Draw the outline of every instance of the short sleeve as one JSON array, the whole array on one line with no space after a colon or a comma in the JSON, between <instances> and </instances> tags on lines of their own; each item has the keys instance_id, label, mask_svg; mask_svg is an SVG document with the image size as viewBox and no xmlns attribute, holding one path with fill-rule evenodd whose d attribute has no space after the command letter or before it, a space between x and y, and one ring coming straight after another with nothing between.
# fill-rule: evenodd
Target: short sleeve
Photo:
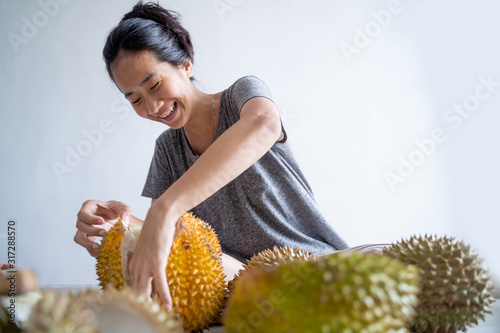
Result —
<instances>
[{"instance_id":1,"label":"short sleeve","mask_svg":"<svg viewBox=\"0 0 500 333\"><path fill-rule=\"evenodd\" d=\"M246 102L252 98L257 97L263 97L268 99L275 103L268 87L264 81L253 75L248 75L250 76L245 76L239 79L232 85L231 90L231 95L238 114L235 116L239 117L239 113ZM287 141L287 134L281 122L281 126L284 137L279 143L283 143Z\"/></svg>"},{"instance_id":2,"label":"short sleeve","mask_svg":"<svg viewBox=\"0 0 500 333\"><path fill-rule=\"evenodd\" d=\"M233 84L232 89L232 94L233 100L238 110L240 111L244 104L250 99L254 97L264 97L274 102L271 94L266 84L260 79L255 76L246 76L239 79Z\"/></svg>"},{"instance_id":3,"label":"short sleeve","mask_svg":"<svg viewBox=\"0 0 500 333\"><path fill-rule=\"evenodd\" d=\"M164 135L161 135L156 141L155 149L150 166L149 172L143 189L142 196L151 198L155 199L161 196L172 184L171 174L167 171L170 170L168 161L166 156L168 156L163 144Z\"/></svg>"}]
</instances>

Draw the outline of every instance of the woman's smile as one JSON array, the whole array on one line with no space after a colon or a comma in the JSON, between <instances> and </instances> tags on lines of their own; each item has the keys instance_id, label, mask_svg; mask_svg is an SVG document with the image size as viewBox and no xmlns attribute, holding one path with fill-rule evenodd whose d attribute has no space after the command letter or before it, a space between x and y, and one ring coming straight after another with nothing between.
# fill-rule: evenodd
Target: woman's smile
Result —
<instances>
[{"instance_id":1,"label":"woman's smile","mask_svg":"<svg viewBox=\"0 0 500 333\"><path fill-rule=\"evenodd\" d=\"M172 105L161 114L158 117L168 123L169 122L174 119L178 111L177 102L174 102Z\"/></svg>"},{"instance_id":2,"label":"woman's smile","mask_svg":"<svg viewBox=\"0 0 500 333\"><path fill-rule=\"evenodd\" d=\"M166 62L159 62L151 51L121 51L111 66L111 69L115 83L129 101L138 115L145 118L165 124L172 128L183 128L191 115L191 104L187 101L192 93L191 83L189 79L192 70L183 66L173 66ZM186 114L181 114L180 108Z\"/></svg>"}]
</instances>

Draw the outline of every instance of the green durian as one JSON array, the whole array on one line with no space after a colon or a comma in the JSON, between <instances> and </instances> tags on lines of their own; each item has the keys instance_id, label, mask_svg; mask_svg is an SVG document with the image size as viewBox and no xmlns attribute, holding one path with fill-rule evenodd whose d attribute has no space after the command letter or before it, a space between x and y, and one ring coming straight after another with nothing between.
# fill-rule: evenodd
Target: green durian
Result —
<instances>
[{"instance_id":1,"label":"green durian","mask_svg":"<svg viewBox=\"0 0 500 333\"><path fill-rule=\"evenodd\" d=\"M417 300L419 277L418 269L379 255L355 253L348 254L335 253L320 257L313 261L297 261L287 262L280 265L260 265L241 276L229 300L224 318L224 323L228 332L246 332L273 333L277 332L318 333L339 332L362 333L380 333L407 332L406 328L411 321Z\"/></svg>"},{"instance_id":2,"label":"green durian","mask_svg":"<svg viewBox=\"0 0 500 333\"><path fill-rule=\"evenodd\" d=\"M316 255L303 251L298 248L292 248L288 246L279 247L275 246L271 249L267 249L256 254L249 260L231 281L228 284L229 294L233 290L235 285L240 277L250 271L254 268L263 265L267 266L278 265L295 260L316 260Z\"/></svg>"},{"instance_id":3,"label":"green durian","mask_svg":"<svg viewBox=\"0 0 500 333\"><path fill-rule=\"evenodd\" d=\"M395 259L405 264L409 264L418 267L421 273L421 291L418 296L420 304L417 309L417 314L412 325L412 331L419 333L451 333L462 331L484 319L486 313L491 313L487 310L494 300L492 293L493 286L477 254L471 250L469 245L465 245L463 241L458 242L454 238L431 236L418 237L414 236L385 248L383 252L385 256Z\"/></svg>"}]
</instances>

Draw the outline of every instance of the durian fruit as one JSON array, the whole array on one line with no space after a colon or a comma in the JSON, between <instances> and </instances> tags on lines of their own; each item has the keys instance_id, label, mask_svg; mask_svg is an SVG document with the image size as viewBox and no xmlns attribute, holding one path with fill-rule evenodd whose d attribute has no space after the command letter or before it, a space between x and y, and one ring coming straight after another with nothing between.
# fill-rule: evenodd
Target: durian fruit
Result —
<instances>
[{"instance_id":1,"label":"durian fruit","mask_svg":"<svg viewBox=\"0 0 500 333\"><path fill-rule=\"evenodd\" d=\"M408 267L394 260L379 255L356 253L335 253L322 256L313 261L294 261L275 266L258 266L241 276L228 302L224 320L227 332L246 332L273 333L277 332L298 333L333 333L339 332L362 333L382 333L407 332L406 327L412 318L417 300L419 273L415 267Z\"/></svg>"},{"instance_id":2,"label":"durian fruit","mask_svg":"<svg viewBox=\"0 0 500 333\"><path fill-rule=\"evenodd\" d=\"M27 331L31 333L53 332L64 333L108 332L177 333L184 333L182 323L172 312L168 312L156 302L150 303L143 298L137 297L129 288L124 287L119 291L113 287L108 287L102 291L97 289L88 289L75 295L71 292L56 294L52 291L44 292L44 297L32 308L27 324Z\"/></svg>"},{"instance_id":3,"label":"durian fruit","mask_svg":"<svg viewBox=\"0 0 500 333\"><path fill-rule=\"evenodd\" d=\"M124 280L122 271L121 256L121 244L126 231L129 231L130 225L126 224L120 219L108 232L103 238L99 247L97 257L96 269L99 281L99 285L103 288L109 285L111 285L119 289L124 286Z\"/></svg>"},{"instance_id":4,"label":"durian fruit","mask_svg":"<svg viewBox=\"0 0 500 333\"><path fill-rule=\"evenodd\" d=\"M35 304L31 310L27 323L27 331L31 333L44 333L48 332L69 333L95 333L99 332L98 328L93 322L93 312L85 307L84 303L73 298L71 294L67 293L55 293L52 289L43 293L43 297Z\"/></svg>"},{"instance_id":5,"label":"durian fruit","mask_svg":"<svg viewBox=\"0 0 500 333\"><path fill-rule=\"evenodd\" d=\"M183 321L186 330L199 332L208 327L216 321L224 305L224 300L226 284L222 267L222 253L220 245L214 230L206 223L191 213L185 213L178 219L176 226L176 233L170 253L166 269L167 279L173 303L173 309ZM102 288L109 284L121 289L129 280L128 264L132 256L141 231L140 227L126 224L120 221L104 237L98 252L97 263L97 273Z\"/></svg>"},{"instance_id":6,"label":"durian fruit","mask_svg":"<svg viewBox=\"0 0 500 333\"><path fill-rule=\"evenodd\" d=\"M115 332L168 333L184 333L182 321L177 318L173 312L167 310L157 302L149 302L143 297L137 297L129 287L123 287L120 291L111 286L101 291L97 289L88 289L80 292L74 296L75 302L83 303L86 309L91 310L94 315L92 320L99 328L100 332Z\"/></svg>"},{"instance_id":7,"label":"durian fruit","mask_svg":"<svg viewBox=\"0 0 500 333\"><path fill-rule=\"evenodd\" d=\"M209 225L197 218L192 214L184 214L177 223L177 232L169 256L166 272L174 310L184 322L184 326L187 331L201 332L217 321L225 302L226 284L222 266L222 252L214 231Z\"/></svg>"},{"instance_id":8,"label":"durian fruit","mask_svg":"<svg viewBox=\"0 0 500 333\"><path fill-rule=\"evenodd\" d=\"M492 292L493 287L477 254L471 251L470 246L449 237L426 236L426 235L402 240L384 249L384 256L396 259L402 263L417 266L421 273L421 291L418 296L420 302L412 329L418 333L451 333L465 330L470 326L484 319L485 314L489 313L488 308L493 301Z\"/></svg>"},{"instance_id":9,"label":"durian fruit","mask_svg":"<svg viewBox=\"0 0 500 333\"><path fill-rule=\"evenodd\" d=\"M239 278L247 272L262 265L266 266L281 265L281 264L295 260L316 260L316 255L303 251L298 248L294 248L287 246L277 247L279 246L274 246L273 248L264 250L256 254L249 260L231 281L229 282L228 287L229 293L231 293Z\"/></svg>"}]
</instances>

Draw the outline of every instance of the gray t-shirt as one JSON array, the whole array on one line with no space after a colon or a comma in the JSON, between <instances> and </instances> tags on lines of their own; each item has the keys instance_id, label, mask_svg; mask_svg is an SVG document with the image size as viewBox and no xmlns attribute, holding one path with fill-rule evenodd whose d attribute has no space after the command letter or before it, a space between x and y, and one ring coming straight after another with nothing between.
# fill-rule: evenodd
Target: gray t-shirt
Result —
<instances>
[{"instance_id":1,"label":"gray t-shirt","mask_svg":"<svg viewBox=\"0 0 500 333\"><path fill-rule=\"evenodd\" d=\"M346 244L319 211L311 189L293 155L286 138L274 144L268 152L248 169L202 203L192 209L193 213L211 225L217 233L223 252L228 254L243 262L262 250L278 246L286 245L315 253L324 253L347 248ZM142 195L151 198L157 198L188 170L198 160L191 150L181 129L168 129L158 137L150 169ZM218 127L215 138L219 137L222 133L239 120L240 111L245 102L254 97L264 97L272 100L268 87L263 81L254 76L246 76L239 79L222 93L219 111Z\"/></svg>"}]
</instances>

